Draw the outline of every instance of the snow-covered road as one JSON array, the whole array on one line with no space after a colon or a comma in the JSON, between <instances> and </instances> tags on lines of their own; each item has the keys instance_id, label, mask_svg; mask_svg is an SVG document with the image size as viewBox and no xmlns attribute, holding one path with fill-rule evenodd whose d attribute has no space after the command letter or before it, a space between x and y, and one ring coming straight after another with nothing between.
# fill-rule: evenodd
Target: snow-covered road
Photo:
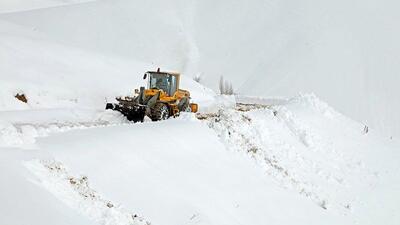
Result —
<instances>
[{"instance_id":1,"label":"snow-covered road","mask_svg":"<svg viewBox=\"0 0 400 225\"><path fill-rule=\"evenodd\" d=\"M396 9L376 0L370 0L360 8L348 10L346 0L317 4L299 4L295 1L248 2L182 1L145 1L117 0L88 2L84 0L4 0L0 5L0 225L143 225L149 223L156 225L263 225L267 224L278 225L356 225L400 225L398 205L400 198L400 143L398 139L378 134L374 127L395 134L399 127L397 92L396 53L393 43L398 43L394 15L398 15ZM132 124L118 113L103 110L105 102L134 93L134 89L144 85L143 72L158 68L182 72L180 88L190 90L192 101L199 104L201 115L184 114L177 118L155 123ZM220 75L233 84L236 92L258 96L235 96L240 103L235 107L235 97L217 94L203 85L216 86ZM340 110L360 121L367 121L371 128L341 115L312 94L298 95L291 99L286 98L298 91L314 91ZM270 95L286 96L282 98L263 98L259 95ZM387 17L377 23L383 16L377 12L388 12ZM195 82L193 76L201 78Z\"/></svg>"},{"instance_id":2,"label":"snow-covered road","mask_svg":"<svg viewBox=\"0 0 400 225\"><path fill-rule=\"evenodd\" d=\"M373 131L364 134L362 125L350 120L336 112L313 95L301 95L288 101L283 105L268 106L239 104L237 108L222 108L217 112L205 114L194 115L185 113L178 118L155 123L131 124L112 112L101 113L102 123L82 126L75 119L75 126L57 129L55 133L48 129L46 135L32 137L35 141L23 151L18 144L13 149L2 148L2 164L6 171L13 170L9 183L24 184L14 190L5 189L13 195L2 194L1 198L7 202L6 212L16 207L15 196L24 196L26 190L42 188L43 196L38 199L34 195L29 201L39 201L42 208L53 207L50 211L55 215L71 212L75 224L88 224L87 219L96 224L145 224L147 220L153 224L266 224L333 224L376 224L383 221L387 224L397 224L400 216L396 213L399 196L399 153L394 150L400 146L398 141L381 137ZM16 218L14 214L0 214L2 219L10 224L26 224L22 218ZM54 195L64 207L54 209ZM32 128L39 130L48 125L43 123ZM40 217L32 216L34 223L41 221ZM98 117L89 121L100 123ZM3 169L2 176L9 175Z\"/></svg>"},{"instance_id":3,"label":"snow-covered road","mask_svg":"<svg viewBox=\"0 0 400 225\"><path fill-rule=\"evenodd\" d=\"M239 154L226 151L213 131L190 114L184 114L180 118L156 123L130 124L72 130L60 133L53 133L47 137L39 137L36 141L36 156L31 160L24 161L24 165L36 175L34 180L67 205L100 224L128 224L125 216L115 216L116 212L109 212L106 207L106 201L99 201L96 197L93 204L85 198L77 198L70 182L70 177L87 177L91 189L104 199L134 215L138 214L154 224L240 224L248 222L261 225L266 220L291 222L294 217L299 222L315 224L327 215L310 202L304 200L295 193L284 193L276 186L249 160ZM49 160L60 163L67 173L62 169L61 175L54 178L52 170L47 170ZM286 218L286 212L277 213L275 209L280 202L299 202L284 207L293 214L293 218ZM318 215L311 220L305 216L310 209ZM254 207L267 211L258 214ZM299 204L303 205L300 213L297 208Z\"/></svg>"}]
</instances>

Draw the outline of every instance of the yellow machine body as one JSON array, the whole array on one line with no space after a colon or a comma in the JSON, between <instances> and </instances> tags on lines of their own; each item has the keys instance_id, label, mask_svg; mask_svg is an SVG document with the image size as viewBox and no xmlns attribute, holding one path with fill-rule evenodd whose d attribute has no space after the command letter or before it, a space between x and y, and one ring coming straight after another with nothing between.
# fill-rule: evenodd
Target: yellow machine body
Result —
<instances>
[{"instance_id":1,"label":"yellow machine body","mask_svg":"<svg viewBox=\"0 0 400 225\"><path fill-rule=\"evenodd\" d=\"M190 92L179 88L180 80L180 74L172 72L148 71L145 76L148 80L146 89L144 91L144 97L149 98L155 95L159 94L159 98L158 101L167 104L170 109L170 116L175 116L179 114L180 110L178 106L179 103L183 98L190 99ZM170 84L163 88L159 86L153 84L151 80L153 76L173 78L175 82L174 88ZM198 111L198 105L195 103L189 103L188 106L190 110L186 110L195 113Z\"/></svg>"},{"instance_id":2,"label":"yellow machine body","mask_svg":"<svg viewBox=\"0 0 400 225\"><path fill-rule=\"evenodd\" d=\"M182 112L198 112L198 105L190 102L190 91L179 89L180 77L180 73L162 72L158 71L149 71L145 73L143 79L147 79L147 87L140 87L140 91L135 89L135 96L117 97L116 99L118 103L106 103L106 109L117 110L127 117L128 120L135 122L143 122L145 117L148 116L151 120L156 121L168 119L170 116L176 117Z\"/></svg>"}]
</instances>

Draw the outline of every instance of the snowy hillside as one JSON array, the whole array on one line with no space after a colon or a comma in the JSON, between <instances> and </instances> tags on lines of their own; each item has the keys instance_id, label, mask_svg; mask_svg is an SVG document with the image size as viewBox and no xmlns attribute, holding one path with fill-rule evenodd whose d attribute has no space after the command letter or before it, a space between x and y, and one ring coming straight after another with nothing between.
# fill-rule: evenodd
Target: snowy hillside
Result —
<instances>
[{"instance_id":1,"label":"snowy hillside","mask_svg":"<svg viewBox=\"0 0 400 225\"><path fill-rule=\"evenodd\" d=\"M2 0L0 4L0 13L9 13L14 12L25 11L44 8L62 6L72 4L81 3L90 1L94 1L92 0Z\"/></svg>"},{"instance_id":2,"label":"snowy hillside","mask_svg":"<svg viewBox=\"0 0 400 225\"><path fill-rule=\"evenodd\" d=\"M5 0L0 5L0 225L178 225L239 225L244 224L331 225L399 225L398 204L400 197L400 140L379 131L394 133L400 128L396 86L398 66L395 62L397 52L395 19L396 2L384 2L379 8L373 0L343 8L344 0L333 3L281 1L196 1L175 0L166 2L157 0L146 1L110 0L89 1L77 0ZM182 113L179 117L157 122L131 123L117 111L104 110L105 103L121 95L132 95L134 89L144 84L142 73L158 68L183 72L181 87L190 91L192 100L200 105L199 113ZM221 74L231 81L241 94L235 97L217 95L211 88L215 88ZM364 18L372 28L386 30L369 35L369 27L359 25ZM387 22L387 27L380 27L381 22L374 24L378 17ZM200 74L203 78L199 84L190 78ZM319 99L319 95L333 103L334 108ZM26 102L16 99L23 94ZM300 91L317 94L295 94ZM374 39L381 44L374 47ZM386 51L391 44L393 51Z\"/></svg>"},{"instance_id":3,"label":"snowy hillside","mask_svg":"<svg viewBox=\"0 0 400 225\"><path fill-rule=\"evenodd\" d=\"M87 107L104 108L106 100L111 101L115 96L132 95L134 89L146 83L142 80L142 75L145 71L157 69L149 63L96 54L49 40L44 36L15 25L0 21L3 30L0 30L0 59L2 63L0 70L1 77L0 90L0 107L4 110L39 108ZM182 84L183 88L191 89L193 100L200 103L212 101L215 94L210 90L201 86L190 79L183 78ZM25 94L28 98L29 104L23 104L13 97L18 93Z\"/></svg>"},{"instance_id":4,"label":"snowy hillside","mask_svg":"<svg viewBox=\"0 0 400 225\"><path fill-rule=\"evenodd\" d=\"M63 118L67 121L13 122L8 126L1 128L1 177L6 180L0 193L3 203L0 213L2 224L116 224L230 224L320 224L397 224L400 219L396 209L400 194L398 187L400 183L398 141L383 138L374 132L364 133L362 125L345 118L312 95L298 96L283 105L268 107L260 105L239 105L237 109L225 108L217 112L198 115L200 121L191 114L186 114L177 119L154 123L130 124L116 112L101 112L96 116L88 116L80 121L75 118ZM31 111L21 111L19 118L28 118ZM15 214L20 210L28 212L27 216L21 217ZM41 115L54 115L55 111L43 111ZM74 114L83 116L82 112L75 110Z\"/></svg>"},{"instance_id":5,"label":"snowy hillside","mask_svg":"<svg viewBox=\"0 0 400 225\"><path fill-rule=\"evenodd\" d=\"M398 88L400 67L397 58L400 48L399 39L400 31L398 27L400 2L391 0L341 1L282 1L276 0L234 1L189 1L175 0L166 2L157 0L139 2L128 0L104 0L55 8L0 15L0 19L23 25L75 46L107 54L117 55L140 61L147 62L185 72L188 76L203 75L203 84L216 89L220 75L232 82L235 90L241 94L257 96L277 96L290 97L300 92L308 93L313 92L342 112L352 118L384 132L389 136L400 135L400 105ZM23 2L41 2L45 5L49 0ZM8 6L2 2L0 8Z\"/></svg>"}]
</instances>

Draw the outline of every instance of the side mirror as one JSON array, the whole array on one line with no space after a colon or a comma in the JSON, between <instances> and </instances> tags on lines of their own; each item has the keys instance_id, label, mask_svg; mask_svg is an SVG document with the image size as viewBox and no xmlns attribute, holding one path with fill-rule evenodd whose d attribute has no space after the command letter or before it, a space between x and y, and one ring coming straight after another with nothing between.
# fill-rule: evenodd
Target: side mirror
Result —
<instances>
[{"instance_id":1,"label":"side mirror","mask_svg":"<svg viewBox=\"0 0 400 225\"><path fill-rule=\"evenodd\" d=\"M134 90L135 94L139 94L139 90L137 89Z\"/></svg>"},{"instance_id":2,"label":"side mirror","mask_svg":"<svg viewBox=\"0 0 400 225\"><path fill-rule=\"evenodd\" d=\"M143 77L143 79L146 79L147 77L147 73L145 73Z\"/></svg>"}]
</instances>

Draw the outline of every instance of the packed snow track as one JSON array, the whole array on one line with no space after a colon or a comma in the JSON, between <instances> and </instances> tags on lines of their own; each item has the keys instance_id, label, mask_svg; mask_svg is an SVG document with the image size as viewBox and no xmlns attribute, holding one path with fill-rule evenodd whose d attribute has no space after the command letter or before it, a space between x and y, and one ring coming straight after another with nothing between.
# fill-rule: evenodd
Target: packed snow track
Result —
<instances>
[{"instance_id":1,"label":"packed snow track","mask_svg":"<svg viewBox=\"0 0 400 225\"><path fill-rule=\"evenodd\" d=\"M400 142L396 137L400 132L399 75L398 53L400 48L398 25L398 1L347 1L279 1L217 1L47 0L1 0L0 8L0 225L278 225L400 225ZM182 73L180 88L190 91L191 100L199 105L200 114L181 113L180 117L158 122L130 123L121 113L104 110L105 103L114 101L116 96L134 95L134 88L146 85L142 72L157 69ZM225 87L232 86L235 92L245 96L220 95L215 93L222 75ZM288 98L300 92L313 92L359 123L339 113L312 94L302 94Z\"/></svg>"},{"instance_id":2,"label":"packed snow track","mask_svg":"<svg viewBox=\"0 0 400 225\"><path fill-rule=\"evenodd\" d=\"M23 138L11 135L2 129L1 140L17 139L1 147L1 176L13 174L8 183L19 184L16 189L6 184L0 198L7 202L0 215L7 224L26 224L26 219L14 216L13 211L21 205L13 199L17 196L26 197L27 203L23 207L35 212L29 205L45 209L56 203L60 206L48 210L55 216L31 214L31 221L50 221L54 224L107 224L228 224L265 224L265 220L272 224L322 224L376 224L384 220L386 224L396 224L400 216L396 213L399 190L390 183L399 184L398 152L394 151L400 144L395 140L382 137L372 131L365 133L363 125L350 120L335 111L313 95L301 95L277 105L249 104L238 104L234 107L223 107L213 112L197 114L184 113L178 118L157 122L129 123L116 112L78 111L72 119L60 116L57 124L46 122L39 116L27 118L23 124L14 123L10 116L8 122ZM39 187L41 191L39 195L26 195Z\"/></svg>"}]
</instances>

